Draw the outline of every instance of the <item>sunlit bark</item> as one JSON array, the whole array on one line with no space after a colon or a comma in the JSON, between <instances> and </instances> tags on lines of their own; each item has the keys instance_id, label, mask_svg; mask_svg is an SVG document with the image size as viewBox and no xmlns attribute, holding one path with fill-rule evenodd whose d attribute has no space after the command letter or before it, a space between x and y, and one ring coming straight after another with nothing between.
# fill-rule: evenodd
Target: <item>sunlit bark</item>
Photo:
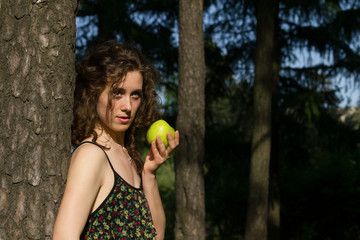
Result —
<instances>
[{"instance_id":1,"label":"sunlit bark","mask_svg":"<svg viewBox=\"0 0 360 240\"><path fill-rule=\"evenodd\" d=\"M77 0L65 1L52 1L2 0L0 4L0 54L1 58L0 71L0 127L0 175L1 181L0 204L0 239L51 239L53 226L61 195L64 185L70 152L70 127L72 119L72 96L74 79L75 43L75 15L77 4Z\"/></svg>"}]
</instances>

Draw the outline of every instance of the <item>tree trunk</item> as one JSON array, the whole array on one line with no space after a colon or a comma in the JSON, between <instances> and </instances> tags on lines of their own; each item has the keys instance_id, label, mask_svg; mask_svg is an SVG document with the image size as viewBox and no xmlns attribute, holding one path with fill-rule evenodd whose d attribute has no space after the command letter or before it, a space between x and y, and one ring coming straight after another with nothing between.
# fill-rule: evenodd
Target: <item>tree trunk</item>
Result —
<instances>
[{"instance_id":1,"label":"tree trunk","mask_svg":"<svg viewBox=\"0 0 360 240\"><path fill-rule=\"evenodd\" d=\"M273 106L272 110L273 114L272 122L271 155L270 168L269 191L269 198L268 221L268 240L280 240L280 212L281 208L280 201L279 173L279 158L278 154L279 150L278 141L278 119L274 116L277 111L277 101L273 101ZM275 91L272 100L278 99Z\"/></svg>"},{"instance_id":2,"label":"tree trunk","mask_svg":"<svg viewBox=\"0 0 360 240\"><path fill-rule=\"evenodd\" d=\"M250 168L250 186L249 193L247 217L245 235L245 240L267 240L268 203L269 181L269 171L271 148L271 108L272 100L273 62L274 49L275 13L276 0L256 0L257 32L255 62L254 100L254 126L252 140L252 152Z\"/></svg>"},{"instance_id":3,"label":"tree trunk","mask_svg":"<svg viewBox=\"0 0 360 240\"><path fill-rule=\"evenodd\" d=\"M201 240L205 239L205 201L204 178L203 168L204 154L205 118L204 114L205 110L205 68L204 51L203 28L203 2L198 0L180 0L179 11L179 74L178 107L177 128L180 132L180 145L175 156L176 207L175 226L175 239L194 239Z\"/></svg>"},{"instance_id":4,"label":"tree trunk","mask_svg":"<svg viewBox=\"0 0 360 240\"><path fill-rule=\"evenodd\" d=\"M51 239L53 227L66 176L70 153L70 129L72 118L73 87L75 75L74 69L75 57L75 13L78 1L10 0L3 0L0 4L0 54L1 58L0 73L0 123L1 127L0 136L0 175L1 181L0 204L0 239Z\"/></svg>"},{"instance_id":5,"label":"tree trunk","mask_svg":"<svg viewBox=\"0 0 360 240\"><path fill-rule=\"evenodd\" d=\"M274 14L275 20L274 47L273 62L272 64L273 68L273 75L272 98L272 108L271 151L270 169L269 188L269 198L268 221L268 240L280 240L280 225L281 221L280 216L280 198L279 175L279 149L278 132L279 126L278 113L279 87L279 82L280 56L278 36L280 29L279 30L278 11L278 5L276 5L275 16Z\"/></svg>"}]
</instances>

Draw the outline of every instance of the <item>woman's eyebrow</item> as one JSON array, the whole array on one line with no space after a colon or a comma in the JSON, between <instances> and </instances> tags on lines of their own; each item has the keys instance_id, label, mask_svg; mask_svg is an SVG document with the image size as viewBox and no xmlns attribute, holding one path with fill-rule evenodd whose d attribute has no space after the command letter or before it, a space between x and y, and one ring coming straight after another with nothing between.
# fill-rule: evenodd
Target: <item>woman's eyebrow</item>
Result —
<instances>
[{"instance_id":1,"label":"woman's eyebrow","mask_svg":"<svg viewBox=\"0 0 360 240\"><path fill-rule=\"evenodd\" d=\"M121 91L125 92L126 90L124 88L120 87L116 87L112 90L115 91ZM140 92L140 93L144 90L141 88L137 88L139 89L135 89L130 92Z\"/></svg>"},{"instance_id":2,"label":"woman's eyebrow","mask_svg":"<svg viewBox=\"0 0 360 240\"><path fill-rule=\"evenodd\" d=\"M113 91L126 91L121 87L115 87L114 86Z\"/></svg>"}]
</instances>

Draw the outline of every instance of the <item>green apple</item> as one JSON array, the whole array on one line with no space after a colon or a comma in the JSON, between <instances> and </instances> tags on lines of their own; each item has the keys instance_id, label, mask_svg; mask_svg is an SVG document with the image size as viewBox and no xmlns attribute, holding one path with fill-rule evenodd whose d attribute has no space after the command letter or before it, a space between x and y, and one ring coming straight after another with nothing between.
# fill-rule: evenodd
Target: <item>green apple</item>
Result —
<instances>
[{"instance_id":1,"label":"green apple","mask_svg":"<svg viewBox=\"0 0 360 240\"><path fill-rule=\"evenodd\" d=\"M146 137L148 143L151 144L153 140L154 141L156 142L156 136L159 136L161 139L166 148L167 148L168 145L167 134L169 131L172 135L174 139L175 137L175 131L166 121L162 120L158 120L151 125L147 132Z\"/></svg>"}]
</instances>

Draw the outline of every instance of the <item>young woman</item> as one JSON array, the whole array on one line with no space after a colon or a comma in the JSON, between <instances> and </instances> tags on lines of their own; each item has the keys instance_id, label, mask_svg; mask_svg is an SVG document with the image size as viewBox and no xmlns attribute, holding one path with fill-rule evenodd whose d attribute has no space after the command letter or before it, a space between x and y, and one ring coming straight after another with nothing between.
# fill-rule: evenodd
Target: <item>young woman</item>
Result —
<instances>
[{"instance_id":1,"label":"young woman","mask_svg":"<svg viewBox=\"0 0 360 240\"><path fill-rule=\"evenodd\" d=\"M159 114L157 110L157 95L154 89L155 84L159 77L158 71L146 61L136 49L113 42L107 42L96 50L77 67L77 78L75 91L74 112L74 119L72 129L72 143L77 147L73 153L67 179L67 183L54 228L53 239L163 239L165 227L165 216L156 180L156 171L166 160L179 143L179 132L175 131L175 139L169 132L167 138L170 145L166 148L159 137L152 143L143 163L135 147L135 134L148 128L153 121L159 118Z\"/></svg>"}]
</instances>

